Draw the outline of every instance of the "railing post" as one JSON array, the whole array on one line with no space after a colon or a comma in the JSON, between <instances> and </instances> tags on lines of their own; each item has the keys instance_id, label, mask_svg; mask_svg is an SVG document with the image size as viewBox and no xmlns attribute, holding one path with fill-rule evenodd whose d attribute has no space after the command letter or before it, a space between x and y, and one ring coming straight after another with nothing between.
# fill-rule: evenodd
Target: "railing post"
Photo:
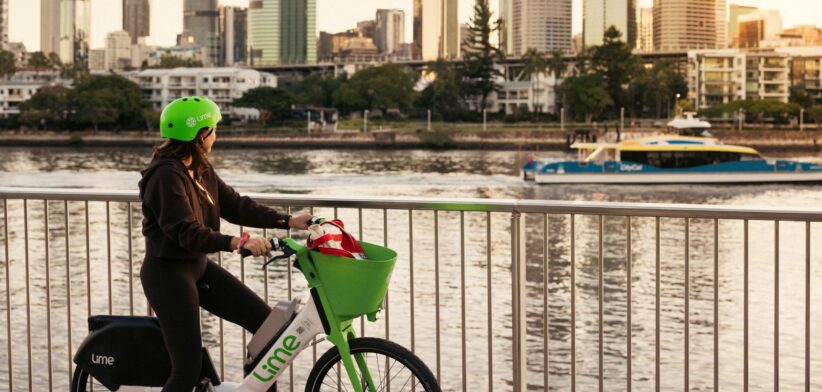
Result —
<instances>
[{"instance_id":1,"label":"railing post","mask_svg":"<svg viewBox=\"0 0 822 392\"><path fill-rule=\"evenodd\" d=\"M523 391L527 389L526 372L527 368L525 343L526 339L526 327L525 294L526 281L525 220L520 212L514 211L511 218L512 274L512 324L513 328L512 335L513 351L513 383L515 391Z\"/></svg>"}]
</instances>

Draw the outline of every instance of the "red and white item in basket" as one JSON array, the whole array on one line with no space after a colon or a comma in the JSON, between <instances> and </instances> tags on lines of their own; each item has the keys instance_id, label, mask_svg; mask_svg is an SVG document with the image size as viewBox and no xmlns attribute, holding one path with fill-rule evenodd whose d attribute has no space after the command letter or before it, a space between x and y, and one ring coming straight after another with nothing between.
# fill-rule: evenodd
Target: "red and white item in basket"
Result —
<instances>
[{"instance_id":1,"label":"red and white item in basket","mask_svg":"<svg viewBox=\"0 0 822 392\"><path fill-rule=\"evenodd\" d=\"M339 219L335 219L316 224L314 224L308 227L309 234L307 245L309 249L315 250L324 254L357 259L360 260L367 258L363 250L354 236L345 230L343 222Z\"/></svg>"}]
</instances>

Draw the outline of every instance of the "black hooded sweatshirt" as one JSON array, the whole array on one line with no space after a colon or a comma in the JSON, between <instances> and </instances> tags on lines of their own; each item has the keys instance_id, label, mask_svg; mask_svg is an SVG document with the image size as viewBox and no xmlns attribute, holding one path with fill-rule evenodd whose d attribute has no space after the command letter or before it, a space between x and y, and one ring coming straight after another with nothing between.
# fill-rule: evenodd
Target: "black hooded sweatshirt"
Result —
<instances>
[{"instance_id":1,"label":"black hooded sweatshirt","mask_svg":"<svg viewBox=\"0 0 822 392\"><path fill-rule=\"evenodd\" d=\"M221 251L233 251L230 244L232 236L220 233L220 217L238 225L260 228L288 228L289 217L258 204L248 197L242 196L220 179L210 165L198 177L199 186L189 175L185 166L178 158L154 157L149 166L141 172L142 176L139 186L143 215L143 232L146 242L146 256L164 259L204 259L206 254Z\"/></svg>"}]
</instances>

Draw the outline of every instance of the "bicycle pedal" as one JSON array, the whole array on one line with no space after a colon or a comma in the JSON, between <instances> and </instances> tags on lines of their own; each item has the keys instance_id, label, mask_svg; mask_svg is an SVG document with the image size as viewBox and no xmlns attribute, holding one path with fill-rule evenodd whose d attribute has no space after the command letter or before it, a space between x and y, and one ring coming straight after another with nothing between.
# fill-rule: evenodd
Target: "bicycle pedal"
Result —
<instances>
[{"instance_id":1,"label":"bicycle pedal","mask_svg":"<svg viewBox=\"0 0 822 392\"><path fill-rule=\"evenodd\" d=\"M209 378L204 378L198 382L194 389L195 392L216 392L211 383L211 382Z\"/></svg>"}]
</instances>

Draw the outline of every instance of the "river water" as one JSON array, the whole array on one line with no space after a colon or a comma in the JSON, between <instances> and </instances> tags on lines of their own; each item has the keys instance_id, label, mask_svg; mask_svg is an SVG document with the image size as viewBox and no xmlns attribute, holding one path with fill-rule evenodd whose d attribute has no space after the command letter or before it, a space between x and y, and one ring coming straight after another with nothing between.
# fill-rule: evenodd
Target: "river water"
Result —
<instances>
[{"instance_id":1,"label":"river water","mask_svg":"<svg viewBox=\"0 0 822 392\"><path fill-rule=\"evenodd\" d=\"M463 357L467 390L486 390L490 381L496 390L511 390L510 215L470 212L395 211L317 208L316 215L341 217L353 232L370 242L386 243L400 254L389 294L389 317L364 326L367 335L388 337L414 350L440 377L445 390L462 390ZM571 337L574 341L576 390L595 390L598 384L599 354L598 284L600 265L604 266L603 370L605 391L628 389L628 292L631 296L631 383L634 390L654 390L656 378L656 221L652 218L633 218L629 244L626 218L585 216L531 215L526 216L527 264L527 346L529 390L544 390L544 362L547 355L549 390L571 390ZM48 202L48 219L41 201L10 200L7 205L8 221L9 278L2 260L0 272L10 283L12 372L15 391L28 388L27 320L31 320L33 389L65 390L68 383L68 357L87 333L84 322L88 313L146 314L146 305L137 279L143 244L139 231L140 207L118 203ZM659 186L537 185L520 180L519 165L532 153L524 151L216 150L211 159L223 179L240 191L338 196L403 196L715 204L739 206L817 208L822 200L822 185ZM744 222L719 220L715 244L713 220L660 219L659 379L662 390L682 390L686 379L685 344L687 335L689 359L687 377L691 391L714 390L714 254L719 302L719 387L726 390L741 390L743 381ZM779 387L785 390L802 390L805 380L805 224L786 222L778 224L779 248L774 248L775 223L749 222L749 390L766 391L774 389L774 286L779 283ZM134 190L149 156L143 149L0 148L0 186ZM257 262L226 256L219 261L270 301L306 294L302 278L283 263L264 273ZM220 371L232 380L240 377L244 338L238 328L203 314L204 338ZM812 291L811 334L811 375L822 371L822 320L818 290ZM313 349L298 359L293 372L281 385L299 390L313 359ZM822 282L818 245L822 230L811 230L811 288ZM0 301L2 324L0 363L8 363L5 301ZM571 262L575 267L575 328L571 327ZM6 388L9 375L7 366L0 366L0 389ZM685 254L688 260L688 313L685 309ZM822 162L822 155L799 155L791 159ZM567 158L561 151L537 154L556 159ZM48 371L48 339L52 339L52 369ZM811 378L812 387L822 388L820 378ZM71 300L67 302L66 280L71 284ZM323 342L316 347L317 356L328 347ZM629 255L631 261L631 286L627 282ZM70 210L66 236L65 206ZM0 285L0 298L6 298L5 285ZM603 232L600 262L599 227ZM240 231L228 224L223 231ZM49 240L43 237L48 222ZM226 349L219 350L221 335Z\"/></svg>"}]
</instances>

